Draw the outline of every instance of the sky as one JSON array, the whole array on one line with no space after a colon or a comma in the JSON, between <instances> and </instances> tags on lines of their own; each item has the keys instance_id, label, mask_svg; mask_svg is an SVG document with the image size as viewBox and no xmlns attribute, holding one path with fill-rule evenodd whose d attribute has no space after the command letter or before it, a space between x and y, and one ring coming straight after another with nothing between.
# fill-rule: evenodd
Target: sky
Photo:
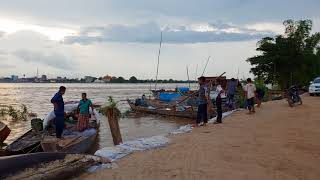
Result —
<instances>
[{"instance_id":1,"label":"sky","mask_svg":"<svg viewBox=\"0 0 320 180\"><path fill-rule=\"evenodd\" d=\"M40 75L45 74L50 77L63 76L75 78L80 78L86 75L99 77L106 75L121 76L128 78L134 75L140 79L155 79L157 60L159 48L160 35L163 31L163 41L160 58L159 79L188 79L186 70L188 67L190 79L194 79L203 73L207 76L214 76L226 72L227 77L253 77L250 73L250 66L245 60L259 53L255 50L257 41L263 37L279 35L284 31L282 22L287 19L299 20L304 19L312 19L314 24L313 32L320 32L320 0L271 0L267 1L257 0L150 0L67 0L30 0L26 1L16 0L0 0L0 77L9 76L13 74L21 76L35 76L38 68ZM204 72L204 68L209 55L210 59Z\"/></svg>"}]
</instances>

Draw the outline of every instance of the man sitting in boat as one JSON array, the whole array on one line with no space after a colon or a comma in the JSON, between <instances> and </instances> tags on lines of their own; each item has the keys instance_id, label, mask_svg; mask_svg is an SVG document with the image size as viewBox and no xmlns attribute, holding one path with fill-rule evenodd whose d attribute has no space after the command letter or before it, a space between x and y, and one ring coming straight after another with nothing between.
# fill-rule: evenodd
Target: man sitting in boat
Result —
<instances>
[{"instance_id":1,"label":"man sitting in boat","mask_svg":"<svg viewBox=\"0 0 320 180\"><path fill-rule=\"evenodd\" d=\"M78 131L83 131L87 129L89 125L90 113L89 108L91 107L93 113L93 108L92 101L89 99L87 99L87 95L86 93L82 93L82 101L81 99L78 106L79 112L79 114L77 128Z\"/></svg>"}]
</instances>

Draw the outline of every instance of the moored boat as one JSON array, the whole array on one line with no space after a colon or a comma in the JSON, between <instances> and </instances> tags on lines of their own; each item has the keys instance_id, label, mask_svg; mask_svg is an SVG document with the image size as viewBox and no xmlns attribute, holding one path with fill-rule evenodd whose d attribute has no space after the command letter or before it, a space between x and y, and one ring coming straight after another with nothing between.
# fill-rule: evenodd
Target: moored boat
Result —
<instances>
[{"instance_id":1,"label":"moored boat","mask_svg":"<svg viewBox=\"0 0 320 180\"><path fill-rule=\"evenodd\" d=\"M77 153L85 153L89 151L96 142L98 131L99 124L97 120L96 116L92 115L89 121L90 128L82 132L72 131L68 131L67 134L69 135L64 135L62 139L58 139L55 137L55 133L49 134L44 135L41 141L41 146L44 152L56 152Z\"/></svg>"},{"instance_id":2,"label":"moored boat","mask_svg":"<svg viewBox=\"0 0 320 180\"><path fill-rule=\"evenodd\" d=\"M12 155L17 154L23 154L28 153L41 152L42 150L40 144L40 142L42 138L42 133L38 133L34 131L32 129L28 131L20 137L7 146L6 151L8 153Z\"/></svg>"},{"instance_id":3,"label":"moored boat","mask_svg":"<svg viewBox=\"0 0 320 180\"><path fill-rule=\"evenodd\" d=\"M9 135L11 131L9 127L5 124L1 122L0 123L0 143L3 143Z\"/></svg>"},{"instance_id":4,"label":"moored boat","mask_svg":"<svg viewBox=\"0 0 320 180\"><path fill-rule=\"evenodd\" d=\"M143 106L135 104L135 103L128 100L128 103L132 110L138 112L146 113L151 114L157 114L167 116L172 116L184 118L195 119L197 114L196 110L191 106L186 109L182 110L177 110L175 107L174 109L171 105L171 108L163 106L164 107Z\"/></svg>"},{"instance_id":5,"label":"moored boat","mask_svg":"<svg viewBox=\"0 0 320 180\"><path fill-rule=\"evenodd\" d=\"M28 131L20 137L6 147L5 151L0 154L7 155L11 155L31 153L40 152L58 152L81 153L86 153L96 142L98 132L99 124L99 120L95 117L97 115L92 115L89 121L89 128L83 132L78 132L76 128L77 122L76 118L77 116L77 103L69 104L64 108L67 109L67 118L65 121L64 139L59 139L55 138L55 132L54 128L46 128L52 121L55 118L54 113L50 112L47 116L43 122L39 119L41 121L31 121L33 129ZM98 113L94 111L94 114Z\"/></svg>"}]
</instances>

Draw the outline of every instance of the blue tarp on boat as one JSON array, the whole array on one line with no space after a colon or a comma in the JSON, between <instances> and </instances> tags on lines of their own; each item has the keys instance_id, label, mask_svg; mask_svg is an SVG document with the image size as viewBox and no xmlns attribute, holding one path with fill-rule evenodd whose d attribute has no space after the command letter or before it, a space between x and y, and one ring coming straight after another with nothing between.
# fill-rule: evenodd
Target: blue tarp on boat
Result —
<instances>
[{"instance_id":1,"label":"blue tarp on boat","mask_svg":"<svg viewBox=\"0 0 320 180\"><path fill-rule=\"evenodd\" d=\"M162 101L168 102L173 101L180 97L181 95L179 93L175 93L161 92L159 95L159 99Z\"/></svg>"}]
</instances>

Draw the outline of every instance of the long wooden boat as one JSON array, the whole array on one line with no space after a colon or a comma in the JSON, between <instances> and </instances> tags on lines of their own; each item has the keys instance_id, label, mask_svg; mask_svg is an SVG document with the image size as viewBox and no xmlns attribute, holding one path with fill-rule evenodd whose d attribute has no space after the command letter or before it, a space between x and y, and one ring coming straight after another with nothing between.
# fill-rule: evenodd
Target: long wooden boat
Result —
<instances>
[{"instance_id":1,"label":"long wooden boat","mask_svg":"<svg viewBox=\"0 0 320 180\"><path fill-rule=\"evenodd\" d=\"M64 136L64 138L60 140L55 138L55 132L50 133L46 131L37 132L33 130L28 131L9 145L7 147L4 152L0 152L0 155L12 155L32 153L39 152L57 152L80 153L85 153L89 151L92 146L96 143L97 135L98 133L99 123L96 117L92 116L89 122L90 122L91 127L94 131L89 134L84 135L80 133L74 133L77 132L73 130L73 135Z\"/></svg>"},{"instance_id":2,"label":"long wooden boat","mask_svg":"<svg viewBox=\"0 0 320 180\"><path fill-rule=\"evenodd\" d=\"M9 135L11 131L7 125L1 122L0 123L0 143L3 143Z\"/></svg>"},{"instance_id":3,"label":"long wooden boat","mask_svg":"<svg viewBox=\"0 0 320 180\"><path fill-rule=\"evenodd\" d=\"M32 130L29 130L24 134L13 142L6 147L8 148L5 149L7 153L12 155L17 154L23 154L28 153L41 152L42 150L40 144L41 139L42 141L42 135L41 133L37 133Z\"/></svg>"},{"instance_id":4,"label":"long wooden boat","mask_svg":"<svg viewBox=\"0 0 320 180\"><path fill-rule=\"evenodd\" d=\"M0 157L0 179L28 179L32 180L39 179L47 179L45 180L54 179L67 179L73 177L78 174L82 173L88 168L99 163L109 163L111 160L90 155L77 154L59 153L32 153L34 154L13 155L15 156Z\"/></svg>"},{"instance_id":5,"label":"long wooden boat","mask_svg":"<svg viewBox=\"0 0 320 180\"><path fill-rule=\"evenodd\" d=\"M51 136L45 136L43 140L41 142L41 146L44 152L57 152L76 153L85 153L89 151L93 146L96 141L97 136L97 132L95 132L95 133L89 136L66 136L62 138L64 139L56 139L55 137Z\"/></svg>"},{"instance_id":6,"label":"long wooden boat","mask_svg":"<svg viewBox=\"0 0 320 180\"><path fill-rule=\"evenodd\" d=\"M190 108L190 109L183 111L178 111L172 108L161 108L163 107L157 108L151 108L137 105L136 107L135 103L128 101L128 103L133 111L145 113L152 114L156 114L168 116L172 116L184 118L195 119L197 115L197 112L193 109Z\"/></svg>"},{"instance_id":7,"label":"long wooden boat","mask_svg":"<svg viewBox=\"0 0 320 180\"><path fill-rule=\"evenodd\" d=\"M80 132L78 133L64 136L62 139L56 139L55 134L45 135L41 141L41 146L44 152L55 152L76 153L85 153L89 151L93 146L96 142L98 132L99 124L95 116L91 116L90 120L89 121L92 127L88 129L81 133Z\"/></svg>"}]
</instances>

